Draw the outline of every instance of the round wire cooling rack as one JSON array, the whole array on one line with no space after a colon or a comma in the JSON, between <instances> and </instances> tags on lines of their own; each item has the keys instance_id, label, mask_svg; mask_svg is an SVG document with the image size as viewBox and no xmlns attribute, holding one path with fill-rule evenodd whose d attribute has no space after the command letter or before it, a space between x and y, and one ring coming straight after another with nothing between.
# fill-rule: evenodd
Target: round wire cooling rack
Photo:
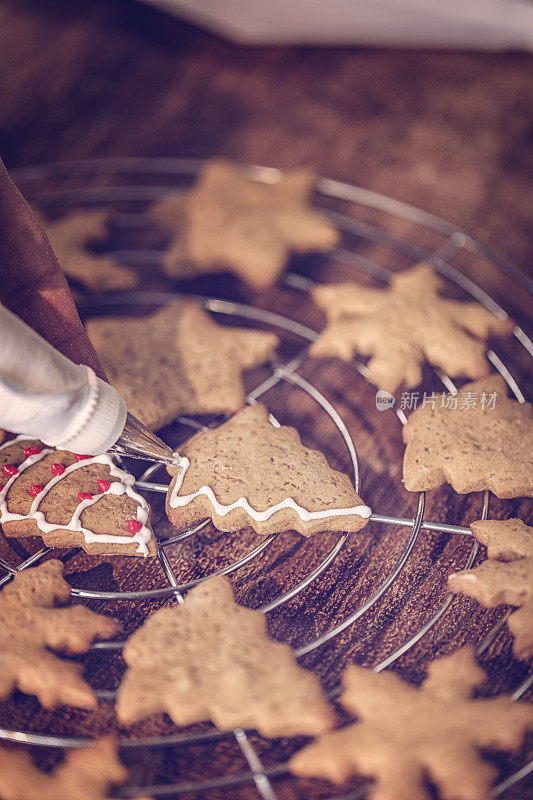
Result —
<instances>
[{"instance_id":1,"label":"round wire cooling rack","mask_svg":"<svg viewBox=\"0 0 533 800\"><path fill-rule=\"evenodd\" d=\"M423 211L348 184L319 178L316 183L316 205L331 217L344 236L342 248L314 259L311 269L287 272L282 281L286 289L304 298L316 281L310 275L333 265L380 283L389 281L393 272L379 261L401 265L426 260L456 289L477 300L503 320L508 313L466 273L462 260L465 256L486 261L511 280L533 294L533 287L524 275L463 231ZM30 201L43 210L68 210L75 206L102 205L114 210L113 223L122 235L119 245L108 248L121 262L140 267L160 264L163 246L145 245L131 233L148 228L146 206L170 191L186 187L202 167L202 161L175 159L121 159L58 164L21 170L13 176ZM183 747L207 746L206 764L218 742L232 743L246 766L245 770L185 779L180 775L152 785L127 785L119 794L122 798L148 794L158 797L260 797L264 800L314 796L307 785L288 777L286 747L265 747L253 732L239 729L229 733L208 728L121 739L123 752L170 748L177 761ZM314 329L280 313L233 300L188 293L186 294L219 318L270 328L298 343L297 351L248 391L248 403L264 398L269 409L276 406L276 393L282 391L304 395L325 414L346 452L356 489L372 507L372 499L362 488L356 447L350 429L318 379L305 377L308 346L318 335ZM405 530L394 553L394 563L359 603L348 609L343 605L332 626L295 646L296 657L303 658L331 646L329 665L344 651L346 633L354 630L358 621L371 618L381 601L398 591L402 576L427 534L451 540L457 538L468 544L451 555L454 571L472 566L479 550L467 524L426 520L426 494L419 493L412 517L373 512L371 519L376 531ZM172 562L172 549L191 541L209 525L208 519L188 531L158 541L158 560L167 586L143 590L102 591L85 587L72 589L73 596L85 600L141 603L165 600L182 602L185 591L213 574L230 574L255 565L268 553L277 551L278 537L271 536L231 563L187 580L180 579ZM350 543L354 537L342 533L327 552L319 556L304 576L258 606L264 614L283 609L321 585L343 557L351 564ZM452 612L455 597L447 593L432 610L424 611L415 629L396 637L393 647L371 665L376 672L386 669L439 629L438 623ZM533 357L533 344L521 327L515 325L512 355L489 349L486 356L519 402L526 402L521 386L524 358ZM84 298L80 305L81 313L100 313L110 309L165 305L179 296L168 281L162 290L109 294ZM89 737L36 732L0 726L0 739L55 748L78 747L88 743ZM487 628L476 647L480 657L501 637L509 611L498 617L485 613ZM522 783L533 770L533 761L512 766L493 792L500 797ZM18 571L34 564L51 552L49 548L40 548L14 567L2 557L0 588ZM161 465L150 463L136 483L155 498L166 492L167 482L154 482ZM328 788L315 796L334 800L354 800L367 794L369 781L360 782L343 794ZM275 168L243 167L254 180L273 182L281 175ZM522 675L510 694L515 701L524 696L533 684L533 674ZM341 365L349 381L367 377L366 365L357 362ZM181 437L205 427L202 421L183 417L178 420ZM122 648L122 642L99 642L91 649L107 658ZM435 369L433 377L444 391L458 391L450 377ZM399 219L414 226L408 235L395 233L388 222ZM489 516L490 493L484 492L477 518ZM398 424L406 424L405 409L398 404L385 413L397 416ZM112 701L116 692L103 689L97 693L101 702ZM351 570L341 576L348 586L358 581ZM340 693L336 678L328 689L332 700ZM454 619L458 640L464 632ZM143 570L141 559L135 566Z\"/></svg>"}]
</instances>

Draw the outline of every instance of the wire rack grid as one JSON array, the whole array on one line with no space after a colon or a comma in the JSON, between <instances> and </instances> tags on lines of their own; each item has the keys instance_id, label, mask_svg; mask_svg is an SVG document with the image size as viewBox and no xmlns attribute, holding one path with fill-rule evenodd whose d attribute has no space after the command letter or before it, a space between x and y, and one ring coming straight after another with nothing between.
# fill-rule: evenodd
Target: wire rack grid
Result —
<instances>
[{"instance_id":1,"label":"wire rack grid","mask_svg":"<svg viewBox=\"0 0 533 800\"><path fill-rule=\"evenodd\" d=\"M376 244L412 261L428 260L447 280L504 320L508 316L503 308L451 261L459 254L469 253L488 261L533 294L526 278L507 262L493 255L465 232L423 211L350 185L319 178L316 184L316 205L330 215L348 241L348 246L322 257L379 282L388 282L393 272L361 252L360 242ZM178 159L130 159L57 164L20 170L14 177L31 201L43 209L67 209L74 206L121 204L113 222L127 231L147 226L145 206L196 175L204 162ZM250 733L240 728L230 733L211 729L199 732L182 732L120 741L124 750L214 743L232 738L246 760L247 772L224 774L204 780L174 782L147 786L129 785L121 790L121 798L149 794L155 797L206 796L220 789L229 798L234 790L249 787L250 795L269 800L278 799L276 780L289 774L285 761L265 767L251 740ZM299 350L248 393L247 401L253 403L283 384L308 395L331 420L349 456L356 491L361 494L361 480L355 443L340 414L318 387L298 373L307 362L308 346L317 336L316 330L279 313L232 300L187 294L214 315L274 329L299 341ZM325 645L367 614L394 584L409 559L422 531L469 538L471 545L465 560L454 565L454 569L470 568L479 550L467 525L425 520L426 495L420 492L413 518L373 512L371 520L381 526L405 526L410 531L393 567L366 600L328 630L294 650L299 659ZM72 596L84 600L143 601L173 600L180 604L188 590L210 575L180 583L166 550L195 536L208 525L208 519L188 531L158 541L158 560L169 587L147 590L101 591L72 587ZM397 236L372 220L358 219L327 205L331 199L404 220L439 234L444 240L433 250ZM145 291L92 296L81 302L82 311L99 313L109 308L166 304L181 295L169 291ZM305 577L259 608L265 615L287 603L324 575L347 544L348 535L343 534ZM450 593L415 631L372 667L376 673L390 666L421 641L451 608L455 598ZM86 737L71 737L0 727L0 739L55 748L79 747L89 742ZM121 262L133 265L160 264L163 250L138 247L113 252ZM499 354L490 349L486 355L519 402L526 401L513 371ZM275 546L276 536L269 536L245 555L212 574L232 574ZM43 546L15 567L1 558L0 589L17 571L35 564L51 551ZM166 492L167 484L153 481L161 465L151 463L139 477L137 487L157 495ZM532 760L510 774L495 787L494 796L500 796L533 772ZM282 282L292 290L308 293L315 283L307 274L288 272ZM504 613L477 645L477 656L484 654L502 630L509 612ZM245 167L250 177L262 181L276 181L281 173L271 168ZM327 794L333 800L354 800L365 795L370 784L366 780L350 792ZM519 325L514 328L515 345L531 358L533 343ZM533 674L527 675L511 693L514 700L523 697L533 684ZM181 417L178 422L190 433L207 427L196 419ZM120 651L123 642L99 642L92 649L111 653ZM442 388L450 393L458 390L450 377L436 370ZM49 181L75 178L81 185L47 189ZM345 368L366 378L366 365L354 361ZM397 405L388 411L403 425L407 420L403 409ZM485 492L478 517L489 517L489 492ZM114 691L97 691L100 701L114 701ZM333 700L340 692L338 684L328 691ZM86 185L101 179L112 181L111 185ZM119 174L129 180L123 185L114 185ZM43 180L47 188L26 188ZM160 185L161 176L169 181Z\"/></svg>"}]
</instances>

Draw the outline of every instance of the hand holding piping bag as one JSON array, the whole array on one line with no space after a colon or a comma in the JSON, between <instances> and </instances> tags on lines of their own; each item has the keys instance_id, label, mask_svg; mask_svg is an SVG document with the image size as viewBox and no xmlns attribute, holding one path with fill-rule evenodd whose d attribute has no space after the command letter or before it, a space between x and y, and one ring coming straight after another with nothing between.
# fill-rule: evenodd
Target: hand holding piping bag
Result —
<instances>
[{"instance_id":1,"label":"hand holding piping bag","mask_svg":"<svg viewBox=\"0 0 533 800\"><path fill-rule=\"evenodd\" d=\"M172 450L127 412L124 401L107 382L104 370L85 332L66 281L45 234L31 209L11 180L0 160L0 254L2 265L0 289L0 427L15 433L30 434L50 445L93 456L109 450L171 462L175 460Z\"/></svg>"}]
</instances>

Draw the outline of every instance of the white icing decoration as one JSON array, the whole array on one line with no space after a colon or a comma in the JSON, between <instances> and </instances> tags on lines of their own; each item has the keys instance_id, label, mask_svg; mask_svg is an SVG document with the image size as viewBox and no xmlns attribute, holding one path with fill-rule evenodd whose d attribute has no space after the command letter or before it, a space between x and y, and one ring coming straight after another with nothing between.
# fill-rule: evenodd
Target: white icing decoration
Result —
<instances>
[{"instance_id":1,"label":"white icing decoration","mask_svg":"<svg viewBox=\"0 0 533 800\"><path fill-rule=\"evenodd\" d=\"M32 441L37 441L34 436L24 435L26 434L21 434L5 442L0 446L0 450L1 450L10 446L16 442L23 440Z\"/></svg>"},{"instance_id":2,"label":"white icing decoration","mask_svg":"<svg viewBox=\"0 0 533 800\"><path fill-rule=\"evenodd\" d=\"M292 509L304 521L354 515L365 519L369 518L372 512L368 506L362 505L349 508L339 508L320 511L309 511L297 504L293 499L288 497L279 503L263 511L259 511L253 508L245 497L241 497L231 504L225 505L218 501L212 489L208 486L204 485L197 491L189 495L179 496L179 492L183 484L186 473L190 466L190 460L182 456L180 462L181 472L177 477L169 499L170 508L176 508L186 506L197 497L203 495L208 498L217 516L223 517L235 509L239 508L243 510L253 519L259 522L267 520L277 512L283 509Z\"/></svg>"},{"instance_id":3,"label":"white icing decoration","mask_svg":"<svg viewBox=\"0 0 533 800\"><path fill-rule=\"evenodd\" d=\"M0 522L34 519L40 530L45 533L57 530L66 530L83 533L86 544L96 542L124 544L137 543L137 552L145 556L149 554L148 544L152 535L146 524L148 520L149 510L146 500L132 489L135 480L133 476L117 467L110 456L105 454L81 460L65 468L63 473L52 478L35 498L27 514L19 514L9 511L7 507L7 494L11 486L23 471L54 450L44 447L40 453L30 456L17 467L18 472L9 479L0 491ZM56 484L69 474L92 463L107 464L111 476L119 478L119 481L112 482L107 492L94 495L90 498L79 503L67 526L47 522L39 507L43 499ZM95 504L105 493L119 496L126 494L137 502L136 518L141 524L140 530L132 535L98 534L82 526L80 518L83 510ZM1 445L0 450L20 440L35 441L35 437L21 435Z\"/></svg>"}]
</instances>

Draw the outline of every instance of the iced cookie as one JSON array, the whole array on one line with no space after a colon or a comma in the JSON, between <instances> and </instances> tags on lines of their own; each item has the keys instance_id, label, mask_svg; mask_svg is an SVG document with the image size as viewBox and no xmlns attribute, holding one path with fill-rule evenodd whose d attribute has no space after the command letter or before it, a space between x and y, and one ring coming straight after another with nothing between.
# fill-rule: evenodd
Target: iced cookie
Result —
<instances>
[{"instance_id":1,"label":"iced cookie","mask_svg":"<svg viewBox=\"0 0 533 800\"><path fill-rule=\"evenodd\" d=\"M327 530L356 532L366 525L371 512L362 502L347 475L331 469L323 453L303 446L296 429L286 426L276 427L269 421L267 409L259 403L244 409L218 428L197 434L180 447L181 465L168 468L174 476L169 489L166 506L168 518L178 530L184 530L209 516L218 530L234 531L250 525L259 534L268 535L294 529L305 536Z\"/></svg>"},{"instance_id":2,"label":"iced cookie","mask_svg":"<svg viewBox=\"0 0 533 800\"><path fill-rule=\"evenodd\" d=\"M0 522L6 536L18 538L39 535L47 546L54 547L80 546L89 554L155 555L157 547L150 524L150 508L147 502L134 488L135 480L132 475L117 467L110 455L89 456L53 449L27 436L19 436L0 445Z\"/></svg>"}]
</instances>

